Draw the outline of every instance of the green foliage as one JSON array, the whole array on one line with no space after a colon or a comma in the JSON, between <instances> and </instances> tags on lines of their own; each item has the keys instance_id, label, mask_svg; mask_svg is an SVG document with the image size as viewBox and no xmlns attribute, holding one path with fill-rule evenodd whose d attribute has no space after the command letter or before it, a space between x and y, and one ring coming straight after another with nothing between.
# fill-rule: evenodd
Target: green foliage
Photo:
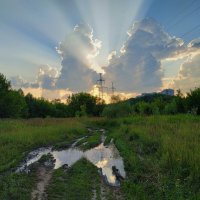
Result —
<instances>
[{"instance_id":1,"label":"green foliage","mask_svg":"<svg viewBox=\"0 0 200 200\"><path fill-rule=\"evenodd\" d=\"M28 116L29 118L42 117L42 118L49 117L58 117L56 118L68 117L70 116L69 109L69 107L65 104L55 100L55 101L50 102L46 100L43 98L34 98L31 94L27 94L25 97L26 102L28 107L28 111L29 115Z\"/></svg>"},{"instance_id":2,"label":"green foliage","mask_svg":"<svg viewBox=\"0 0 200 200\"><path fill-rule=\"evenodd\" d=\"M27 115L27 106L24 97L17 91L9 91L1 98L0 99L0 117L9 118L7 117L15 118L22 117L26 117Z\"/></svg>"},{"instance_id":3,"label":"green foliage","mask_svg":"<svg viewBox=\"0 0 200 200\"><path fill-rule=\"evenodd\" d=\"M164 112L164 114L176 114L177 112L178 107L177 106L177 101L174 99L173 101L165 105Z\"/></svg>"},{"instance_id":4,"label":"green foliage","mask_svg":"<svg viewBox=\"0 0 200 200\"><path fill-rule=\"evenodd\" d=\"M175 98L176 104L177 113L186 113L186 109L187 111L186 106L186 99L182 93L181 90L177 90L177 94Z\"/></svg>"},{"instance_id":5,"label":"green foliage","mask_svg":"<svg viewBox=\"0 0 200 200\"><path fill-rule=\"evenodd\" d=\"M35 176L32 174L26 175L28 174L18 174L12 173L8 175L3 177L0 177L0 199L5 200L26 200L31 199L31 192L33 185L34 187L35 180Z\"/></svg>"},{"instance_id":6,"label":"green foliage","mask_svg":"<svg viewBox=\"0 0 200 200\"><path fill-rule=\"evenodd\" d=\"M106 134L109 141L112 137L124 161L126 174L126 178L122 183L121 187L116 189L125 197L121 199L145 200L164 199L189 199L187 200L199 199L200 195L200 130L200 120L199 116L183 115L163 116L165 115L147 116L146 115L114 119L98 118L86 119L94 126L102 126L110 129ZM87 132L86 131L80 119L75 118L73 119L42 119L20 120L0 120L0 171L2 172L16 166L22 160L26 154L34 148L54 144L65 141L69 143ZM49 186L46 190L48 194L48 199L92 199L93 191L96 189L97 199L102 199L100 189L102 187L97 170L92 164L85 160L81 160L67 170L61 169L55 170ZM31 188L35 182L34 174L26 175L11 174L0 176L0 199L10 200L11 199L30 199ZM99 134L95 134L87 138L88 144L92 146L99 141ZM108 187L104 187L113 192L108 199L119 199L113 194L117 190ZM43 157L42 160L45 160L49 157Z\"/></svg>"},{"instance_id":7,"label":"green foliage","mask_svg":"<svg viewBox=\"0 0 200 200\"><path fill-rule=\"evenodd\" d=\"M137 105L138 108L137 108L140 114L144 115L148 115L152 114L152 112L151 105L148 103L141 101L143 102L139 102Z\"/></svg>"},{"instance_id":8,"label":"green foliage","mask_svg":"<svg viewBox=\"0 0 200 200\"><path fill-rule=\"evenodd\" d=\"M44 118L47 117L68 117L95 116L99 116L104 106L103 104L97 104L97 100L96 97L94 97L87 93L77 93L68 98L68 105L60 102L61 101L56 100L51 102L48 101L43 98L34 98L31 94L27 94L25 97L26 102L28 107L29 118L40 117Z\"/></svg>"},{"instance_id":9,"label":"green foliage","mask_svg":"<svg viewBox=\"0 0 200 200\"><path fill-rule=\"evenodd\" d=\"M87 161L88 160L82 159L76 163L66 172L65 173L63 169L59 169L54 172L53 176L52 181L51 181L47 191L49 200L54 200L58 199L59 200L63 199L77 200L77 199L81 200L85 200L92 199L94 189L96 191L98 199L100 199L100 177L98 173L97 168Z\"/></svg>"},{"instance_id":10,"label":"green foliage","mask_svg":"<svg viewBox=\"0 0 200 200\"><path fill-rule=\"evenodd\" d=\"M23 92L21 91L16 91L11 89L11 86L9 81L1 74L0 75L0 118L5 118L12 117L10 118L26 117L27 115L27 107L26 103L24 99Z\"/></svg>"},{"instance_id":11,"label":"green foliage","mask_svg":"<svg viewBox=\"0 0 200 200\"><path fill-rule=\"evenodd\" d=\"M4 93L11 90L11 84L10 83L3 74L0 73L0 94Z\"/></svg>"},{"instance_id":12,"label":"green foliage","mask_svg":"<svg viewBox=\"0 0 200 200\"><path fill-rule=\"evenodd\" d=\"M186 97L182 94L180 90L177 90L177 95L173 96L158 94L149 95L130 99L125 101L121 101L120 96L112 96L111 103L105 107L105 103L102 100L87 93L80 93L74 94L67 99L67 104L62 103L58 98L51 102L42 98L35 98L30 94L24 95L21 89L17 91L12 89L10 83L4 75L0 74L0 118L38 118L54 117L58 118L71 117L94 116L104 116L110 118L115 118L127 116L136 114L145 115L172 114L184 113L188 113L200 115L200 88L196 88L196 89L189 92Z\"/></svg>"},{"instance_id":13,"label":"green foliage","mask_svg":"<svg viewBox=\"0 0 200 200\"><path fill-rule=\"evenodd\" d=\"M143 102L142 101L144 102L151 103L155 101L168 103L169 102L175 97L167 95L161 94L151 94L153 95L149 95L133 98L129 99L128 101L133 105L139 102Z\"/></svg>"},{"instance_id":14,"label":"green foliage","mask_svg":"<svg viewBox=\"0 0 200 200\"><path fill-rule=\"evenodd\" d=\"M27 94L25 97L26 102L28 106L29 112L29 116L28 116L29 118L40 117L45 118L43 117L51 116L51 114L53 110L52 108L53 108L50 102L42 98L38 99L34 98L31 94Z\"/></svg>"},{"instance_id":15,"label":"green foliage","mask_svg":"<svg viewBox=\"0 0 200 200\"><path fill-rule=\"evenodd\" d=\"M60 102L54 102L53 105L51 104L53 108L51 114L52 117L62 118L65 117L69 117L70 115L69 111L69 107L65 104Z\"/></svg>"},{"instance_id":16,"label":"green foliage","mask_svg":"<svg viewBox=\"0 0 200 200\"><path fill-rule=\"evenodd\" d=\"M69 143L76 138L81 136L85 134L86 130L83 124L75 119L32 119L30 120L0 120L0 172L7 170L12 167L15 167L25 156L24 152L30 151L34 148L45 146L53 145L57 143L65 141Z\"/></svg>"},{"instance_id":17,"label":"green foliage","mask_svg":"<svg viewBox=\"0 0 200 200\"><path fill-rule=\"evenodd\" d=\"M68 104L70 112L70 114L72 117L75 116L83 116L87 115L92 116L99 116L102 108L98 105L98 99L95 97L87 93L76 93L78 94L73 94L68 100Z\"/></svg>"},{"instance_id":18,"label":"green foliage","mask_svg":"<svg viewBox=\"0 0 200 200\"><path fill-rule=\"evenodd\" d=\"M119 150L124 159L126 172L128 177L122 184L122 189L125 199L133 199L137 200L144 199L187 199L191 200L200 198L200 158L199 154L200 148L200 119L197 117L189 115L171 116L160 116L137 117L117 119L121 126L114 127L114 125L108 134L108 138L114 138L114 142Z\"/></svg>"},{"instance_id":19,"label":"green foliage","mask_svg":"<svg viewBox=\"0 0 200 200\"><path fill-rule=\"evenodd\" d=\"M24 95L21 89L17 91L12 89L10 83L4 75L0 74L0 118L37 118L54 117L61 118L65 117L86 116L100 116L104 107L104 103L103 103L97 98L87 93L81 93L73 94L68 100L68 105L61 102L57 99L51 102L42 98L35 98L30 94Z\"/></svg>"},{"instance_id":20,"label":"green foliage","mask_svg":"<svg viewBox=\"0 0 200 200\"><path fill-rule=\"evenodd\" d=\"M176 96L170 96L158 94L131 99L127 101L114 104L107 105L103 112L103 116L104 116L112 118L119 117L128 116L131 114L150 115L154 115L163 114L172 115L180 113L188 113L200 115L200 88L196 88L195 90L191 90L190 93L189 92L185 98L179 89ZM124 109L125 102L129 105L129 109Z\"/></svg>"},{"instance_id":21,"label":"green foliage","mask_svg":"<svg viewBox=\"0 0 200 200\"><path fill-rule=\"evenodd\" d=\"M187 101L188 110L194 114L200 115L200 88L196 88L196 89L190 91L187 95L186 101Z\"/></svg>"},{"instance_id":22,"label":"green foliage","mask_svg":"<svg viewBox=\"0 0 200 200\"><path fill-rule=\"evenodd\" d=\"M77 138L81 137L87 133L85 126L81 121L83 119L52 119L49 118L45 119L14 120L0 120L0 199L5 200L27 200L31 199L31 191L35 188L37 179L35 168L31 174L20 174L10 173L10 169L17 166L26 156L31 151L36 148L44 146L55 146L64 142L69 144ZM45 191L49 194L48 199L91 199L94 191L96 191L97 199L101 200L100 188L101 180L97 168L89 162L85 160L82 160L78 162L68 170L59 169L54 171L50 184ZM87 139L88 143L88 148L96 146L100 139L100 134L96 133ZM41 158L39 162L43 163L51 157L49 154ZM112 189L109 189L109 198L105 199L115 199L112 195ZM104 196L108 197L106 191ZM93 118L92 120L97 120Z\"/></svg>"},{"instance_id":23,"label":"green foliage","mask_svg":"<svg viewBox=\"0 0 200 200\"><path fill-rule=\"evenodd\" d=\"M127 116L131 114L131 107L129 103L119 103L115 104L111 104L105 107L102 113L102 116L110 118L115 118L120 117Z\"/></svg>"},{"instance_id":24,"label":"green foliage","mask_svg":"<svg viewBox=\"0 0 200 200\"><path fill-rule=\"evenodd\" d=\"M86 105L81 105L80 107L80 111L76 111L75 115L76 117L80 117L87 116L86 109Z\"/></svg>"},{"instance_id":25,"label":"green foliage","mask_svg":"<svg viewBox=\"0 0 200 200\"><path fill-rule=\"evenodd\" d=\"M79 142L78 141L77 146L83 150L85 150L93 148L97 146L101 143L101 134L97 132L96 133L90 136L85 138Z\"/></svg>"}]
</instances>

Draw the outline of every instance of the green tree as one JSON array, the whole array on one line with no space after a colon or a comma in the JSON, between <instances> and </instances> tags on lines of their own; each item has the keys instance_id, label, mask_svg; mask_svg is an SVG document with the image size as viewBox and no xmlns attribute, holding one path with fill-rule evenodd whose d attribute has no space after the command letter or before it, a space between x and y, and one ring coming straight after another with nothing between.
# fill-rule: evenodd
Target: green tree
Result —
<instances>
[{"instance_id":1,"label":"green tree","mask_svg":"<svg viewBox=\"0 0 200 200\"><path fill-rule=\"evenodd\" d=\"M76 111L75 116L78 117L86 117L87 115L86 110L86 106L85 105L81 105L80 107L80 111Z\"/></svg>"},{"instance_id":2,"label":"green tree","mask_svg":"<svg viewBox=\"0 0 200 200\"><path fill-rule=\"evenodd\" d=\"M3 118L8 118L13 117L11 118L22 117L26 117L27 115L27 106L24 97L23 93L20 89L19 91L12 90L10 83L6 78L4 75L0 74L0 117Z\"/></svg>"},{"instance_id":3,"label":"green tree","mask_svg":"<svg viewBox=\"0 0 200 200\"><path fill-rule=\"evenodd\" d=\"M150 103L148 103L141 101L143 102L139 102L138 107L139 113L143 115L148 115L152 114L152 109Z\"/></svg>"},{"instance_id":4,"label":"green tree","mask_svg":"<svg viewBox=\"0 0 200 200\"><path fill-rule=\"evenodd\" d=\"M52 112L51 116L60 118L63 117L69 117L70 115L69 110L69 106L65 104L58 100L52 102L53 105Z\"/></svg>"},{"instance_id":5,"label":"green tree","mask_svg":"<svg viewBox=\"0 0 200 200\"><path fill-rule=\"evenodd\" d=\"M84 107L84 109L86 114L89 115L97 115L100 113L97 113L97 98L87 93L76 93L78 94L74 94L68 98L68 104L71 115L71 116L75 116L76 114L76 113L80 112L80 114L83 110Z\"/></svg>"},{"instance_id":6,"label":"green tree","mask_svg":"<svg viewBox=\"0 0 200 200\"><path fill-rule=\"evenodd\" d=\"M196 112L197 115L200 115L200 88L195 88L197 89L192 90L188 93L187 94L186 100L187 104L187 107L190 113L191 111L192 113Z\"/></svg>"},{"instance_id":7,"label":"green tree","mask_svg":"<svg viewBox=\"0 0 200 200\"><path fill-rule=\"evenodd\" d=\"M128 116L132 113L132 109L129 103L125 102L120 102L122 103L111 104L106 106L103 111L102 114L102 116L110 118L115 118Z\"/></svg>"},{"instance_id":8,"label":"green tree","mask_svg":"<svg viewBox=\"0 0 200 200\"><path fill-rule=\"evenodd\" d=\"M7 92L11 90L11 86L10 81L8 81L4 75L0 73L0 95L5 92Z\"/></svg>"},{"instance_id":9,"label":"green tree","mask_svg":"<svg viewBox=\"0 0 200 200\"><path fill-rule=\"evenodd\" d=\"M178 92L177 93L175 97L175 100L177 108L176 108L178 113L185 113L186 111L186 101L184 96L180 89L176 91Z\"/></svg>"},{"instance_id":10,"label":"green tree","mask_svg":"<svg viewBox=\"0 0 200 200\"><path fill-rule=\"evenodd\" d=\"M2 100L1 103L3 110L3 117L19 118L20 117L27 117L27 105L23 96L17 91L12 90L14 91L9 91Z\"/></svg>"},{"instance_id":11,"label":"green tree","mask_svg":"<svg viewBox=\"0 0 200 200\"><path fill-rule=\"evenodd\" d=\"M173 101L165 105L164 112L164 114L177 114L178 110L177 111L177 106L176 99L173 99L175 100L171 100Z\"/></svg>"},{"instance_id":12,"label":"green tree","mask_svg":"<svg viewBox=\"0 0 200 200\"><path fill-rule=\"evenodd\" d=\"M37 98L39 99L34 98L31 94L27 94L25 97L26 102L28 106L28 111L29 115L28 117L32 118L36 117L40 117L44 118L50 116L55 116L54 110L55 112L55 106L51 103L43 98Z\"/></svg>"}]
</instances>

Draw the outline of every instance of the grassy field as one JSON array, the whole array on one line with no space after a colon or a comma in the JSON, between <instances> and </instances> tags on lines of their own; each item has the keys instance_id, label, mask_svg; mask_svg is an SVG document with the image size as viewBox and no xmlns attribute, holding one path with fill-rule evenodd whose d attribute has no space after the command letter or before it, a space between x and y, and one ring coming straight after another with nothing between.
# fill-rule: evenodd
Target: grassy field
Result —
<instances>
[{"instance_id":1,"label":"grassy field","mask_svg":"<svg viewBox=\"0 0 200 200\"><path fill-rule=\"evenodd\" d=\"M86 134L86 129L84 125L79 120L75 119L32 119L30 120L0 120L0 172L4 171L12 167L15 167L19 162L21 160L25 157L26 153L36 148L45 146L54 145L60 142L69 142L76 138Z\"/></svg>"},{"instance_id":2,"label":"grassy field","mask_svg":"<svg viewBox=\"0 0 200 200\"><path fill-rule=\"evenodd\" d=\"M8 173L4 176L3 174L10 169L17 166L24 158L27 154L27 153L36 148L41 147L63 143L68 143L73 141L74 139L86 134L86 129L84 125L79 120L75 119L32 119L30 120L0 120L0 200L25 200L31 199L31 191L34 186L36 181L36 177L34 173L29 174L31 175L24 174L20 174Z\"/></svg>"},{"instance_id":3,"label":"grassy field","mask_svg":"<svg viewBox=\"0 0 200 200\"><path fill-rule=\"evenodd\" d=\"M108 129L106 142L113 138L116 145L121 155L124 159L127 176L126 180L122 182L121 188L119 190L120 198L138 200L150 199L183 200L183 199L196 200L200 199L200 118L195 116L187 115L180 115L176 116L149 116L151 117L137 116L112 120L101 118L92 118L87 120L73 119L42 119L20 120L0 120L0 172L2 173L17 165L25 156L28 152L37 147L60 144L64 142L68 143L81 136L87 134L86 126L100 127ZM91 199L95 189L98 200L100 197L101 179L97 172L95 167L85 160L82 160L77 163L66 173L61 169L54 171L53 177L47 190L50 199L77 199L81 196L85 199ZM19 175L11 173L4 176L0 177L0 199L5 200L13 199L18 200L23 200L30 199L31 191L37 181L34 172L29 175ZM88 138L88 148L98 144L100 137L95 135ZM114 189L103 186L107 189L106 199L117 199Z\"/></svg>"},{"instance_id":4,"label":"grassy field","mask_svg":"<svg viewBox=\"0 0 200 200\"><path fill-rule=\"evenodd\" d=\"M125 171L126 169L128 179L123 182L121 189L126 197L125 199L196 199L200 199L200 117L181 115L183 116L162 116L140 117L131 117L117 120L107 121L107 120L96 123L100 126L106 127L110 130L107 139L107 143L112 137L125 162Z\"/></svg>"},{"instance_id":5,"label":"grassy field","mask_svg":"<svg viewBox=\"0 0 200 200\"><path fill-rule=\"evenodd\" d=\"M75 200L80 199L78 200L92 199L94 191L95 191L98 198L100 200L100 177L98 173L97 168L95 167L85 159L83 159L74 164L73 168L72 168L65 172L62 168L59 169L54 172L52 179L48 188L47 191L49 198L49 200L57 200L66 199Z\"/></svg>"}]
</instances>

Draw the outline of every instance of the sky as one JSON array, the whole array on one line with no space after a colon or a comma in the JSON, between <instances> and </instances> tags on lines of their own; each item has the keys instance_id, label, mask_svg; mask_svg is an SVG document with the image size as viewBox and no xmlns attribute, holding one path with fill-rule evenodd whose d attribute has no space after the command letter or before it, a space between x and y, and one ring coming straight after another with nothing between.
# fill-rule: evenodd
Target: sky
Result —
<instances>
[{"instance_id":1,"label":"sky","mask_svg":"<svg viewBox=\"0 0 200 200\"><path fill-rule=\"evenodd\" d=\"M165 88L181 89L186 92L200 85L200 17L200 0L170 0L166 1L158 0L39 0L0 0L0 70L11 82L14 88L22 88L26 92L30 92L37 96L43 96L48 99L61 98L66 98L66 95L72 92L89 91L95 91L95 85L98 78L98 73L103 72L108 89L113 81L117 92L126 95L133 96L145 92L159 91Z\"/></svg>"}]
</instances>

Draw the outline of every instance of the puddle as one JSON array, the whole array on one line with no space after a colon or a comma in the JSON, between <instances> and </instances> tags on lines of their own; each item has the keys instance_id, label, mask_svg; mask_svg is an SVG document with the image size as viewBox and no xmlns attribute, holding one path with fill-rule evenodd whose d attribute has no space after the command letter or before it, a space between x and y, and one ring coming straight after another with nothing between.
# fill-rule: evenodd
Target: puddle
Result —
<instances>
[{"instance_id":1,"label":"puddle","mask_svg":"<svg viewBox=\"0 0 200 200\"><path fill-rule=\"evenodd\" d=\"M106 147L103 144L103 143L98 146L85 152L84 154L86 158L96 166L101 169L102 173L102 174L107 182L109 184L113 186L118 186L120 185L120 181L113 172L113 167L115 166L118 170L120 175L124 178L125 178L125 172L124 167L123 160L120 156L118 151L114 144L111 144Z\"/></svg>"},{"instance_id":2,"label":"puddle","mask_svg":"<svg viewBox=\"0 0 200 200\"><path fill-rule=\"evenodd\" d=\"M55 160L55 164L54 169L57 169L66 164L69 166L69 167L82 158L84 153L82 151L75 148L68 148L70 149L59 151L55 151L51 152L51 153L56 161Z\"/></svg>"},{"instance_id":3,"label":"puddle","mask_svg":"<svg viewBox=\"0 0 200 200\"><path fill-rule=\"evenodd\" d=\"M65 150L52 150L52 148L41 148L36 150L29 153L26 159L20 166L16 171L17 172L23 172L23 171L27 172L28 166L35 162L37 162L43 155L47 155L50 152L55 160L54 166L54 169L57 169L66 164L70 167L71 166L79 160L84 157L85 158L95 165L96 167L100 169L102 175L103 175L104 179L107 183L108 184L112 186L119 186L120 184L120 180L124 178L125 178L126 174L125 173L123 160L120 156L119 152L116 147L112 141L111 142L108 146L104 146L104 142L106 138L104 129L99 129L101 130L97 130L102 133L101 141L102 143L96 147L91 149L84 152L76 147L77 143L81 140L85 138L85 137L79 139L71 145L71 147Z\"/></svg>"},{"instance_id":4,"label":"puddle","mask_svg":"<svg viewBox=\"0 0 200 200\"><path fill-rule=\"evenodd\" d=\"M43 155L48 155L46 154L50 153L52 148L50 147L46 148L40 148L33 151L29 153L24 162L22 163L21 164L17 169L16 172L19 173L17 172L21 172L25 171L28 172L28 166L38 161Z\"/></svg>"}]
</instances>

